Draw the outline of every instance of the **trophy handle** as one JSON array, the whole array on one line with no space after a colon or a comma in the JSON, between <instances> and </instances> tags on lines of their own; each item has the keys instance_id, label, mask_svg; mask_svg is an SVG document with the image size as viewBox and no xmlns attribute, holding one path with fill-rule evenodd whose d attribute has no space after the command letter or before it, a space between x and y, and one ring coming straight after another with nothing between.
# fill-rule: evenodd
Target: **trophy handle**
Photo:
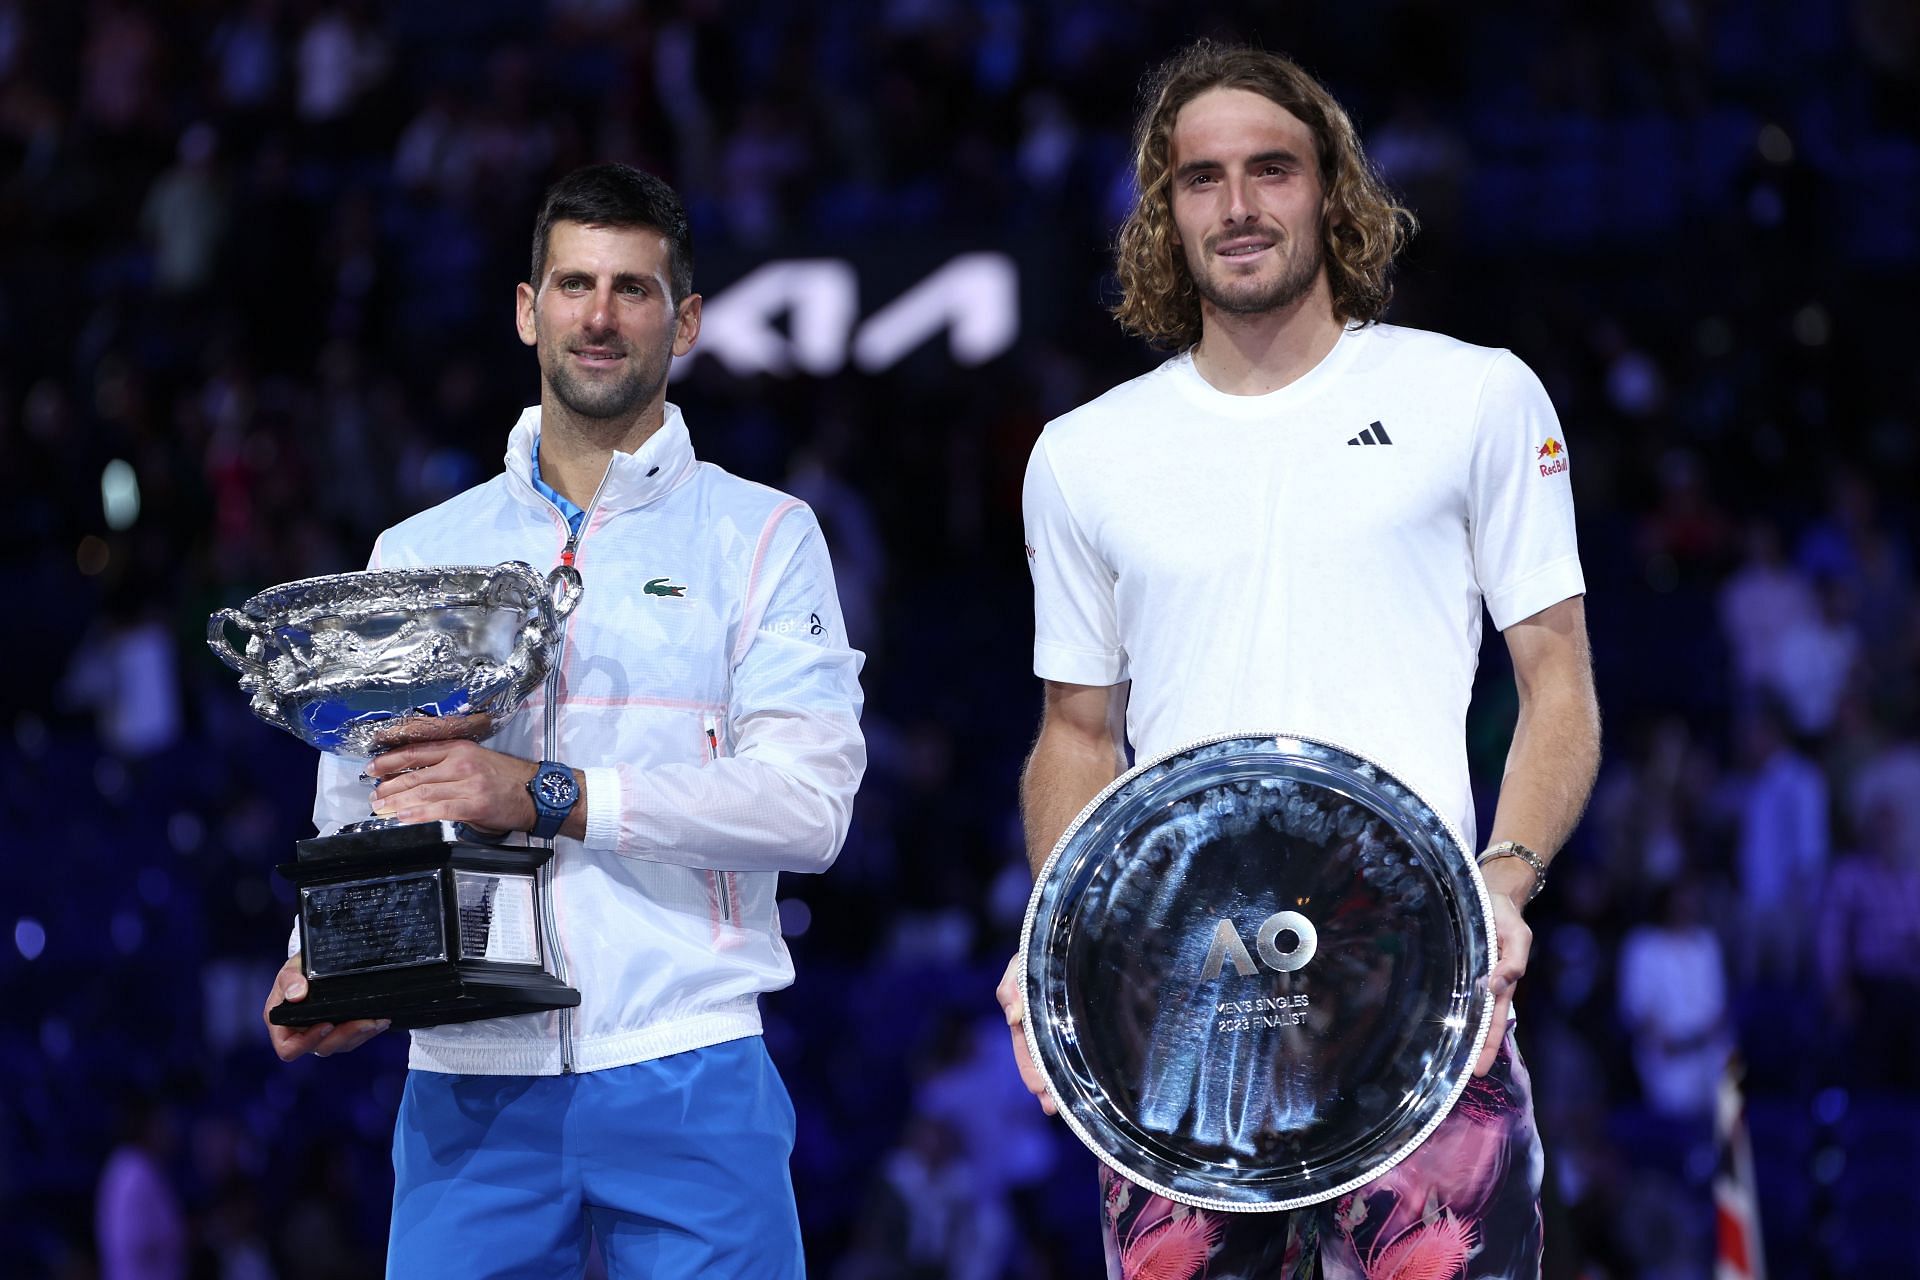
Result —
<instances>
[{"instance_id":1,"label":"trophy handle","mask_svg":"<svg viewBox=\"0 0 1920 1280\"><path fill-rule=\"evenodd\" d=\"M250 695L250 709L256 717L276 728L297 733L271 695L271 688L264 665L233 645L227 627L231 624L247 634L250 639L265 636L265 630L258 622L231 608L223 608L209 616L207 639L209 647L222 662L241 675L240 687Z\"/></svg>"},{"instance_id":2,"label":"trophy handle","mask_svg":"<svg viewBox=\"0 0 1920 1280\"><path fill-rule=\"evenodd\" d=\"M577 606L583 591L582 577L573 566L564 564L555 568L547 575L542 610L543 622L550 635L557 633L560 625Z\"/></svg>"},{"instance_id":3,"label":"trophy handle","mask_svg":"<svg viewBox=\"0 0 1920 1280\"><path fill-rule=\"evenodd\" d=\"M208 623L207 642L214 654L231 669L244 676L257 676L262 672L259 664L233 645L227 629L230 622L251 637L260 636L261 628L249 618L232 608L223 608L212 614Z\"/></svg>"},{"instance_id":4,"label":"trophy handle","mask_svg":"<svg viewBox=\"0 0 1920 1280\"><path fill-rule=\"evenodd\" d=\"M576 607L583 591L582 576L570 565L563 564L554 568L537 590L528 591L534 570L523 562L508 562L498 568L517 570L514 574L500 574L487 587L487 602L491 607L516 606L526 608L536 616L540 645L549 645L558 638L560 626Z\"/></svg>"}]
</instances>

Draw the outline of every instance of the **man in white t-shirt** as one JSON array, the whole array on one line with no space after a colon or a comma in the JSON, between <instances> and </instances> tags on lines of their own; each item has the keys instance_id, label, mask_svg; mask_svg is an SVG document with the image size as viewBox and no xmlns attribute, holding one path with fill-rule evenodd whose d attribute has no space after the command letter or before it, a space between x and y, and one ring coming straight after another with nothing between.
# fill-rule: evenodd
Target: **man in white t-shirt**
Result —
<instances>
[{"instance_id":1,"label":"man in white t-shirt","mask_svg":"<svg viewBox=\"0 0 1920 1280\"><path fill-rule=\"evenodd\" d=\"M1599 740L1563 433L1541 384L1513 354L1375 322L1389 299L1388 270L1412 223L1372 173L1344 110L1310 77L1280 55L1202 41L1168 61L1152 80L1135 136L1138 199L1119 236L1120 323L1175 357L1048 425L1033 453L1025 488L1027 553L1036 589L1035 671L1045 682L1045 714L1022 780L1027 845L1036 870L1079 810L1124 769L1128 743L1141 760L1224 731L1281 730L1334 741L1378 760L1434 803L1473 844L1475 827L1463 734L1485 609L1508 643L1520 696L1518 721L1483 866L1495 906L1500 962L1491 980L1501 1029L1531 944L1522 911L1582 811L1597 768ZM1108 1175L1103 1215L1110 1272L1137 1274L1158 1251L1201 1248L1224 1273L1290 1277L1316 1261L1329 1277L1430 1262L1477 1277L1538 1275L1542 1163L1526 1075L1509 1034L1491 1036L1464 1099L1417 1154L1377 1181L1308 1212L1243 1215L1188 1211ZM1053 1109L1025 1052L1016 965L1000 988L1027 1083Z\"/></svg>"}]
</instances>

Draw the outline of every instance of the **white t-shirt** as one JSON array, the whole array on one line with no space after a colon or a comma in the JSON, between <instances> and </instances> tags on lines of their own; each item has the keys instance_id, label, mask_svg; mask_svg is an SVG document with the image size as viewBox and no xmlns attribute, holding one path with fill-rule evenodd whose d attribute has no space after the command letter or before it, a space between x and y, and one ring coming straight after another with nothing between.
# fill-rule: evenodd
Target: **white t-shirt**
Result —
<instances>
[{"instance_id":1,"label":"white t-shirt","mask_svg":"<svg viewBox=\"0 0 1920 1280\"><path fill-rule=\"evenodd\" d=\"M1127 735L1142 760L1217 733L1276 730L1323 738L1371 757L1403 778L1475 842L1464 732L1485 607L1501 630L1583 590L1563 434L1541 383L1516 356L1419 330L1375 325L1347 331L1313 370L1273 394L1235 397L1212 388L1185 353L1048 424L1029 461L1024 498L1028 560L1035 584L1035 673L1044 679L1099 686L1131 681Z\"/></svg>"}]
</instances>

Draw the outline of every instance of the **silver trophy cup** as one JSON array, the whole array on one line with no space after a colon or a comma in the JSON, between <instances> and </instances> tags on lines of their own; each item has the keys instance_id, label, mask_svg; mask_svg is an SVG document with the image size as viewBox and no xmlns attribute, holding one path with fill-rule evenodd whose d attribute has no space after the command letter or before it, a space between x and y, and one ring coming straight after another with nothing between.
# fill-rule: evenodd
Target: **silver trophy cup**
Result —
<instances>
[{"instance_id":1,"label":"silver trophy cup","mask_svg":"<svg viewBox=\"0 0 1920 1280\"><path fill-rule=\"evenodd\" d=\"M546 676L559 654L565 622L581 595L580 577L568 566L542 577L522 562L457 566L328 575L275 586L209 618L208 641L215 654L238 674L255 716L326 752L361 759L410 743L454 738L487 739L504 726ZM543 935L551 848L506 843L449 822L406 824L371 817L332 835L298 841L295 860L277 869L296 886L307 999L276 1006L272 1019L283 1026L382 1017L409 1028L576 1006L580 996L558 977Z\"/></svg>"},{"instance_id":2,"label":"silver trophy cup","mask_svg":"<svg viewBox=\"0 0 1920 1280\"><path fill-rule=\"evenodd\" d=\"M1438 1126L1463 1090L1490 1026L1486 981L1495 959L1491 905L1477 867L1448 823L1406 785L1372 761L1326 742L1282 734L1207 739L1137 766L1090 803L1061 839L1038 878L1023 934L1028 1045L1071 1129L1110 1167L1147 1189L1189 1205L1232 1211L1284 1210L1341 1195L1389 1170Z\"/></svg>"}]
</instances>

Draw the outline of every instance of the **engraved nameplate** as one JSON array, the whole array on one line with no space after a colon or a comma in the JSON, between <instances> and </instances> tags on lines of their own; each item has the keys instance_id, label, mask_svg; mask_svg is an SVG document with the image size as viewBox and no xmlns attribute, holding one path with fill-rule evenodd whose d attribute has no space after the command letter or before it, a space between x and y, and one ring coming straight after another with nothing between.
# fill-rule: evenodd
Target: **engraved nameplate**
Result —
<instances>
[{"instance_id":1,"label":"engraved nameplate","mask_svg":"<svg viewBox=\"0 0 1920 1280\"><path fill-rule=\"evenodd\" d=\"M322 978L347 973L362 973L444 961L449 959L442 902L442 869L435 869L364 880L304 887L300 893L307 977Z\"/></svg>"},{"instance_id":2,"label":"engraved nameplate","mask_svg":"<svg viewBox=\"0 0 1920 1280\"><path fill-rule=\"evenodd\" d=\"M460 954L462 958L537 965L540 961L535 920L534 876L458 870L454 875L459 908Z\"/></svg>"}]
</instances>

